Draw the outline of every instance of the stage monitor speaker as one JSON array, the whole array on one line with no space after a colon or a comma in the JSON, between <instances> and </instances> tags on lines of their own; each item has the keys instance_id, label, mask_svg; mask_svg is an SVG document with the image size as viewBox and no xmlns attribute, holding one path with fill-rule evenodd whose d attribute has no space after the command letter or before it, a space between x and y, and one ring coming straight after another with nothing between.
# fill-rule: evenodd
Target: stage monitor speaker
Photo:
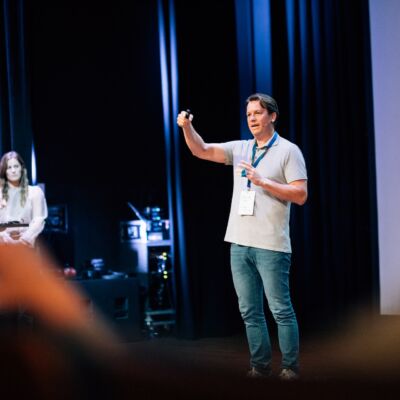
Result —
<instances>
[{"instance_id":1,"label":"stage monitor speaker","mask_svg":"<svg viewBox=\"0 0 400 400\"><path fill-rule=\"evenodd\" d=\"M137 278L123 278L119 279L98 279L75 281L85 298L83 306L87 309L88 318L95 317L97 314L108 322L111 326L120 336L123 341L132 341L140 339L141 335L141 318L139 302L139 284Z\"/></svg>"}]
</instances>

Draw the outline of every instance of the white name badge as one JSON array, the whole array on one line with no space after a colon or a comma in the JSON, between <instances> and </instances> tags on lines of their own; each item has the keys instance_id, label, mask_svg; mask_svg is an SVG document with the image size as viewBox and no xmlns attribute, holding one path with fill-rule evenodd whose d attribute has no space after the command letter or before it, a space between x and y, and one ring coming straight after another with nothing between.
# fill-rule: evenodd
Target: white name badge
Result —
<instances>
[{"instance_id":1,"label":"white name badge","mask_svg":"<svg viewBox=\"0 0 400 400\"><path fill-rule=\"evenodd\" d=\"M239 215L253 215L254 210L255 196L255 191L253 190L242 190L240 195L239 208L238 213L239 211Z\"/></svg>"}]
</instances>

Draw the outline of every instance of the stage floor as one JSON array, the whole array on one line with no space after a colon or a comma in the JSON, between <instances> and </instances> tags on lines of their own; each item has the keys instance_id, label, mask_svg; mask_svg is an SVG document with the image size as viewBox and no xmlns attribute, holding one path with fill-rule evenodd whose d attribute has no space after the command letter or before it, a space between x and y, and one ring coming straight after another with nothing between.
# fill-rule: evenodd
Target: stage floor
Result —
<instances>
[{"instance_id":1,"label":"stage floor","mask_svg":"<svg viewBox=\"0 0 400 400\"><path fill-rule=\"evenodd\" d=\"M134 359L139 361L143 365L153 366L155 362L160 366L168 368L172 366L179 368L205 371L240 377L245 376L249 368L249 354L245 335L238 335L223 337L204 338L192 340L179 339L171 336L140 340L126 344L128 350ZM311 381L325 379L320 363L325 361L320 349L309 340L301 344L300 359L302 380ZM277 340L272 338L273 357L272 368L275 375L279 375L281 358Z\"/></svg>"}]
</instances>

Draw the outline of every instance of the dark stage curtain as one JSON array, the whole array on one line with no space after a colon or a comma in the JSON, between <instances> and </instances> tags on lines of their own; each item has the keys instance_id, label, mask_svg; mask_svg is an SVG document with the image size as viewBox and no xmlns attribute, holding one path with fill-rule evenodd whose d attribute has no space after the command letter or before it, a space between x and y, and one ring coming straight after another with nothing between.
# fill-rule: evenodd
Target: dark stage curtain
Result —
<instances>
[{"instance_id":1,"label":"dark stage curtain","mask_svg":"<svg viewBox=\"0 0 400 400\"><path fill-rule=\"evenodd\" d=\"M309 175L309 201L304 208L293 206L292 225L293 252L292 291L301 326L333 321L360 305L375 306L377 298L378 275L373 126L368 16L368 2L359 0L352 1L270 0L268 6L255 9L258 18L246 22L262 25L262 13L269 12L270 27L262 32L270 37L255 40L257 45L267 44L271 59L264 57L259 47L249 59L246 52L237 52L237 47L244 32L237 32L242 14L236 12L236 1L175 0L175 6L180 109L190 108L195 116L194 125L207 142L218 142L239 139L241 135L241 119L244 115L243 82L248 91L256 91L260 81L279 102L281 114L278 132L298 144L305 154ZM55 4L44 12L33 6L31 48L33 99L38 147L46 182L80 181L85 186L88 178L113 183L113 172L104 161L111 154L118 154L128 175L121 174L121 188L128 180L131 192L118 194L121 199L140 199L141 193L158 191L165 179L165 167L158 57L156 8L139 7L128 13L112 8L112 24L108 24L109 9L102 8L95 14L88 5L77 13L66 4L58 11ZM188 291L193 309L194 329L199 336L225 335L243 328L232 283L229 264L229 245L223 242L229 210L232 186L232 168L195 159L181 142L180 152L174 152L181 164L182 208L186 247L187 278L178 291ZM24 1L5 1L1 2L0 64L1 132L1 152L16 148L29 164L32 138L24 53ZM145 165L151 159L158 163L144 173L138 170L137 165ZM79 165L88 162L96 167L96 175L89 168L84 175ZM250 62L251 79L238 67ZM77 216L84 212L76 189ZM150 133L158 135L155 146L148 146ZM149 62L129 50L137 47ZM82 257L89 252L81 241ZM249 8L263 2L249 0ZM130 146L127 136L134 137L134 147ZM127 34L115 28L129 27ZM56 165L69 166L58 172ZM153 38L147 46L144 36ZM110 203L116 194L110 190ZM269 67L264 79L263 66Z\"/></svg>"},{"instance_id":2,"label":"dark stage curtain","mask_svg":"<svg viewBox=\"0 0 400 400\"><path fill-rule=\"evenodd\" d=\"M181 337L191 338L195 337L192 304L190 290L190 280L186 260L186 248L184 218L182 208L180 151L180 133L175 119L178 113L178 79L176 45L175 9L173 0L166 1L158 0L159 38L162 94L165 145L169 219L172 244L171 255L174 271L174 293L177 315L177 332Z\"/></svg>"},{"instance_id":3,"label":"dark stage curtain","mask_svg":"<svg viewBox=\"0 0 400 400\"><path fill-rule=\"evenodd\" d=\"M31 88L33 127L40 180L46 183L46 197L49 205L67 204L69 227L67 237L60 233L52 233L49 240L60 263L73 265L79 270L87 267L88 259L103 258L108 269L117 270L126 264L121 248L119 222L137 218L127 204L129 200L141 213L146 206L159 206L166 215L166 175L163 130L156 1L130 2L119 0L109 4L102 2L74 2L62 0L54 2L35 0L26 3L26 17Z\"/></svg>"},{"instance_id":4,"label":"dark stage curtain","mask_svg":"<svg viewBox=\"0 0 400 400\"><path fill-rule=\"evenodd\" d=\"M301 319L310 324L332 321L336 323L356 309L375 310L378 296L378 274L374 147L368 3L361 0L349 3L341 0L310 1L305 0L259 1L238 2L243 9L245 3L257 16L259 3L268 3L270 15L265 15L265 22L271 21L269 40L272 44L271 93L278 101L282 118L278 126L279 133L299 145L305 155L309 176L309 200L304 208L293 206L291 229L293 242L293 265L292 280L294 300ZM253 77L260 73L261 66L254 57L250 60L252 74L241 74L240 81L250 81L253 93L263 89ZM251 35L247 32L254 28L254 24L241 24L248 28L241 33L251 38L250 46L257 54L257 30ZM236 13L237 20L245 18L245 13Z\"/></svg>"},{"instance_id":5,"label":"dark stage curtain","mask_svg":"<svg viewBox=\"0 0 400 400\"><path fill-rule=\"evenodd\" d=\"M25 9L23 0L2 0L0 3L0 127L1 131L0 138L0 153L2 154L7 151L14 150L20 153L26 164L29 174L31 165L32 137L30 105L29 92L26 67L25 34Z\"/></svg>"},{"instance_id":6,"label":"dark stage curtain","mask_svg":"<svg viewBox=\"0 0 400 400\"><path fill-rule=\"evenodd\" d=\"M211 9L200 2L176 2L180 69L181 104L191 106L195 115L194 125L206 141L215 142L239 139L241 135L239 116L244 119L243 88L251 92L269 89L280 105L281 119L278 128L280 134L299 145L306 159L309 178L309 201L304 207L292 206L291 232L293 247L293 262L291 280L293 301L303 330L332 323L337 325L359 308L376 311L378 295L378 272L374 150L368 4L360 0L351 2L343 1L280 0L263 2L249 0L247 6L254 14L238 11L237 3L230 1L219 2ZM187 228L188 260L193 279L192 286L197 321L203 332L221 333L237 326L235 316L228 301L236 308L236 297L230 292L229 255L223 239L230 203L231 171L198 160L183 152L183 190ZM255 37L260 32L254 28L254 23L260 24L261 12L270 12L264 19L272 25L261 33L269 35L271 60L266 64L258 46L266 40ZM258 9L254 7L262 3L269 3ZM239 48L250 44L252 49ZM260 79L264 70L267 79Z\"/></svg>"},{"instance_id":7,"label":"dark stage curtain","mask_svg":"<svg viewBox=\"0 0 400 400\"><path fill-rule=\"evenodd\" d=\"M181 147L180 155L181 161L182 208L185 223L186 255L190 298L193 305L194 330L197 336L224 336L243 329L231 278L229 258L229 245L223 241L228 216L232 185L232 172L230 168L201 160L192 156L186 145L180 131ZM235 16L233 2L193 0L189 2L182 0L175 0L176 28L179 81L179 106L181 110L190 108L194 116L194 126L207 142L225 141L233 139L239 134L238 93L238 83L235 32Z\"/></svg>"},{"instance_id":8,"label":"dark stage curtain","mask_svg":"<svg viewBox=\"0 0 400 400\"><path fill-rule=\"evenodd\" d=\"M378 296L378 273L374 141L368 2L361 0L350 2L334 0L316 1L288 0L284 2L271 2L273 15L272 38L274 59L273 80L274 95L280 100L282 115L281 132L301 147L307 162L309 177L309 199L304 211L294 206L292 229L294 248L294 270L295 300L300 313L306 321L312 323L338 321L360 308L375 312Z\"/></svg>"}]
</instances>

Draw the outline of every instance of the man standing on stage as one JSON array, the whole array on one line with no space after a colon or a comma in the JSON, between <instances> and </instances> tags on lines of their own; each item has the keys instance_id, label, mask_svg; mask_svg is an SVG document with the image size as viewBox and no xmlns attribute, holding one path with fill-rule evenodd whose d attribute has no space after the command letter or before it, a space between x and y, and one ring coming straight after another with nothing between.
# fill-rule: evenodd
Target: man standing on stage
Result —
<instances>
[{"instance_id":1,"label":"man standing on stage","mask_svg":"<svg viewBox=\"0 0 400 400\"><path fill-rule=\"evenodd\" d=\"M183 129L185 140L193 155L202 159L232 165L235 169L233 194L230 215L225 240L231 243L231 266L234 285L238 297L240 311L245 324L250 354L250 366L249 377L267 377L271 375L271 345L263 308L264 292L267 299L269 308L277 324L279 344L282 355L282 366L279 377L284 380L298 379L299 360L299 337L297 321L291 302L289 288L289 273L291 261L291 248L289 232L290 203L303 205L307 198L307 174L304 159L299 147L278 135L275 129L279 113L276 101L268 95L257 93L247 98L247 122L254 139L232 141L224 143L205 143L192 124L193 115L183 111L178 115L177 123Z\"/></svg>"}]
</instances>

